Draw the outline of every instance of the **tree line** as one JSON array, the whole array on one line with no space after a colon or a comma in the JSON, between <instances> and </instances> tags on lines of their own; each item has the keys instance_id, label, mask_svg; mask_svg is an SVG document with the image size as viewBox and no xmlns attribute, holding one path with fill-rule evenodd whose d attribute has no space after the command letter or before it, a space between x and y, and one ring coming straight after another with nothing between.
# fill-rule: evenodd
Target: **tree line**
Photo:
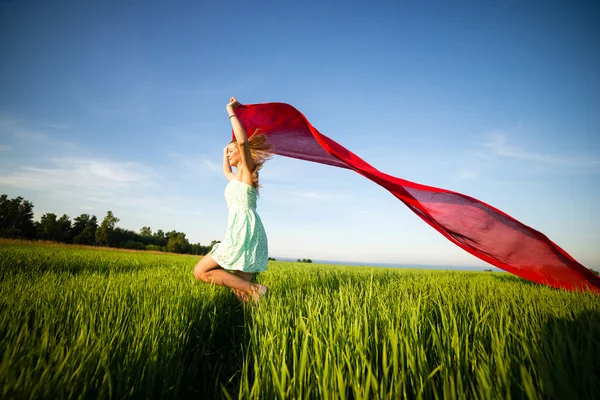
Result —
<instances>
[{"instance_id":1,"label":"tree line","mask_svg":"<svg viewBox=\"0 0 600 400\"><path fill-rule=\"evenodd\" d=\"M5 193L0 198L0 237L7 238L16 238L30 240L42 240L83 245L102 246L140 250L148 250L163 251L183 254L206 255L217 241L213 240L210 245L204 246L199 243L190 244L184 233L175 231L165 232L159 229L155 232L148 226L142 227L139 233L115 226L120 220L109 210L100 224L95 215L82 214L72 220L66 213L60 217L53 213L47 213L41 216L40 221L33 221L33 203L20 196L10 200Z\"/></svg>"}]
</instances>

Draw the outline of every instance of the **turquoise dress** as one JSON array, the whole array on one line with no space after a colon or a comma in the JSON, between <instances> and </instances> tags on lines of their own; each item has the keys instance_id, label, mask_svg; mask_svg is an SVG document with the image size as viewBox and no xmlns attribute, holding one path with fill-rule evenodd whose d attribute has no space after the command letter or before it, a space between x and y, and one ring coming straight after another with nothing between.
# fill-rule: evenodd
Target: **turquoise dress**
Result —
<instances>
[{"instance_id":1,"label":"turquoise dress","mask_svg":"<svg viewBox=\"0 0 600 400\"><path fill-rule=\"evenodd\" d=\"M226 185L225 194L228 210L228 229L223 241L214 245L210 253L213 259L224 269L255 273L265 271L268 263L268 250L267 237L261 220L256 211L257 191L254 187L234 179Z\"/></svg>"}]
</instances>

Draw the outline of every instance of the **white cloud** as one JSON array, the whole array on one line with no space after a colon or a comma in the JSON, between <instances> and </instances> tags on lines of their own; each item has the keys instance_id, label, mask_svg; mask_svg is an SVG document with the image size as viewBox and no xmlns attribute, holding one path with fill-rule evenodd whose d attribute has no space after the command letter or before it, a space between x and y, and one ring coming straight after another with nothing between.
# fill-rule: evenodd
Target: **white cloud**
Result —
<instances>
[{"instance_id":1,"label":"white cloud","mask_svg":"<svg viewBox=\"0 0 600 400\"><path fill-rule=\"evenodd\" d=\"M108 159L96 155L84 156L93 153L90 149L58 140L62 135L60 131L74 129L68 121L37 121L33 124L26 120L0 110L0 136L3 142L0 146L0 154L6 154L6 150L16 148L23 151L27 157L20 157L16 151L12 162L0 169L0 187L13 188L16 193L24 194L34 201L40 213L55 212L60 209L67 213L76 211L99 214L111 210L121 216L123 227L135 227L152 221L152 226L161 226L184 231L192 235L201 236L211 231L205 228L200 229L193 224L194 218L201 218L205 222L211 220L212 215L199 212L213 200L205 195L200 201L196 196L199 190L182 181L190 182L190 178L217 176L217 165L201 154L189 155L173 154L177 162L164 165ZM53 158L41 158L39 154L56 154Z\"/></svg>"},{"instance_id":2,"label":"white cloud","mask_svg":"<svg viewBox=\"0 0 600 400\"><path fill-rule=\"evenodd\" d=\"M544 163L583 168L589 168L595 170L600 169L600 160L583 157L574 157L551 155L525 149L518 145L509 143L509 135L505 133L501 132L490 135L490 139L482 144L494 154L498 156L519 159L539 162Z\"/></svg>"},{"instance_id":3,"label":"white cloud","mask_svg":"<svg viewBox=\"0 0 600 400\"><path fill-rule=\"evenodd\" d=\"M322 200L331 200L332 196L324 194L313 192L301 192L299 193L295 193L296 196L301 197L305 199Z\"/></svg>"},{"instance_id":4,"label":"white cloud","mask_svg":"<svg viewBox=\"0 0 600 400\"><path fill-rule=\"evenodd\" d=\"M47 139L47 134L41 131L19 125L15 123L6 123L6 121L0 121L0 132L4 137L11 136L16 138L20 140L35 141L41 141Z\"/></svg>"},{"instance_id":5,"label":"white cloud","mask_svg":"<svg viewBox=\"0 0 600 400\"><path fill-rule=\"evenodd\" d=\"M489 140L483 143L483 146L491 150L493 154L506 157L540 161L547 161L551 162L552 158L538 153L530 152L513 145L508 144L508 135L504 133L496 133L491 135Z\"/></svg>"},{"instance_id":6,"label":"white cloud","mask_svg":"<svg viewBox=\"0 0 600 400\"><path fill-rule=\"evenodd\" d=\"M464 180L468 180L477 178L479 175L478 171L464 169L459 171L456 175L456 178L459 179Z\"/></svg>"},{"instance_id":7,"label":"white cloud","mask_svg":"<svg viewBox=\"0 0 600 400\"><path fill-rule=\"evenodd\" d=\"M314 191L295 191L291 193L294 198L299 199L324 203L337 203L335 204L343 203L347 203L353 199L350 198L354 196L349 196L336 193L334 194L322 192ZM284 190L280 193L289 199L289 197L287 189L282 189Z\"/></svg>"},{"instance_id":8,"label":"white cloud","mask_svg":"<svg viewBox=\"0 0 600 400\"><path fill-rule=\"evenodd\" d=\"M98 159L68 158L49 159L49 166L23 166L14 171L0 171L0 187L10 186L28 194L40 208L40 212L54 212L61 208L68 213L77 209L89 213L94 212L100 219L105 210L111 210L122 218L122 227L128 228L142 226L150 221L153 227L159 226L165 229L174 229L186 232L196 241L200 237L205 241L204 235L211 231L205 228L199 230L194 222L195 218L202 218L207 224L210 219L200 210L207 206L207 200L200 201L196 198L181 193L181 187L171 184L167 176L163 176L147 165L137 162L122 162Z\"/></svg>"},{"instance_id":9,"label":"white cloud","mask_svg":"<svg viewBox=\"0 0 600 400\"><path fill-rule=\"evenodd\" d=\"M73 144L62 141L57 142L55 137L53 138L54 133L71 128L71 124L66 122L57 123L52 121L43 121L34 123L21 119L15 117L7 113L0 112L0 136L4 138L12 138L19 142L25 142L28 146L33 143L37 144L44 143L44 146L48 144L73 147Z\"/></svg>"},{"instance_id":10,"label":"white cloud","mask_svg":"<svg viewBox=\"0 0 600 400\"><path fill-rule=\"evenodd\" d=\"M49 121L51 122L45 122L41 124L44 128L48 128L56 130L61 130L68 129L72 128L72 123L69 121L55 122Z\"/></svg>"},{"instance_id":11,"label":"white cloud","mask_svg":"<svg viewBox=\"0 0 600 400\"><path fill-rule=\"evenodd\" d=\"M221 172L222 170L222 166L218 164L207 159L204 159L201 161L202 165L203 165L209 169L209 170L217 172Z\"/></svg>"},{"instance_id":12,"label":"white cloud","mask_svg":"<svg viewBox=\"0 0 600 400\"><path fill-rule=\"evenodd\" d=\"M197 178L200 177L206 177L210 176L215 177L222 177L222 165L208 158L202 154L186 154L171 152L169 155L179 167L179 171L184 173L188 176Z\"/></svg>"},{"instance_id":13,"label":"white cloud","mask_svg":"<svg viewBox=\"0 0 600 400\"><path fill-rule=\"evenodd\" d=\"M25 189L29 189L57 193L70 193L82 197L92 197L97 201L117 195L128 194L133 194L141 188L158 185L156 181L160 176L148 166L134 162L114 162L103 160L93 160L66 158L58 158L50 160L51 166L46 168L34 166L23 166L13 172L0 175L0 184Z\"/></svg>"}]
</instances>

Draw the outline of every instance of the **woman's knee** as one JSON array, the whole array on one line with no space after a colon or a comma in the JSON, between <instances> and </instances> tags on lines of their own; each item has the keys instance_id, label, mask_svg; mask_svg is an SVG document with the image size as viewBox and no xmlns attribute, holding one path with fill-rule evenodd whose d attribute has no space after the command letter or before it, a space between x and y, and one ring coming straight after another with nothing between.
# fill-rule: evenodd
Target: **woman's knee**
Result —
<instances>
[{"instance_id":1,"label":"woman's knee","mask_svg":"<svg viewBox=\"0 0 600 400\"><path fill-rule=\"evenodd\" d=\"M215 268L218 268L218 264L208 255L202 258L196 265L193 272L195 278L201 281L208 282L211 280L209 271Z\"/></svg>"},{"instance_id":2,"label":"woman's knee","mask_svg":"<svg viewBox=\"0 0 600 400\"><path fill-rule=\"evenodd\" d=\"M206 274L198 263L195 267L193 272L194 276L197 280L204 281L206 280Z\"/></svg>"}]
</instances>

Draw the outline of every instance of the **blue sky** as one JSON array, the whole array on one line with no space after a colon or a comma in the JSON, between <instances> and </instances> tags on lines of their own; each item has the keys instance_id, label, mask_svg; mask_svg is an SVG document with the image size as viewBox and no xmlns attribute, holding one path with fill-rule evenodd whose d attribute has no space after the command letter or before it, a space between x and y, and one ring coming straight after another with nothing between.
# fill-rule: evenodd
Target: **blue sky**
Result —
<instances>
[{"instance_id":1,"label":"blue sky","mask_svg":"<svg viewBox=\"0 0 600 400\"><path fill-rule=\"evenodd\" d=\"M462 192L491 204L545 234L587 267L600 268L600 112L600 28L597 2L565 1L389 2L266 2L134 1L4 1L0 7L0 193L28 198L35 204L36 220L45 212L71 215L94 214L101 220L109 209L121 220L118 226L138 231L143 226L185 232L191 241L207 244L224 236L227 214L223 193L226 182L221 171L222 150L231 135L225 107L230 95L244 103L285 102L294 105L321 131L386 173L425 184ZM376 262L478 266L486 265L449 242L380 187L350 171L275 156L264 168L258 209L267 230L271 256L280 257Z\"/></svg>"}]
</instances>

